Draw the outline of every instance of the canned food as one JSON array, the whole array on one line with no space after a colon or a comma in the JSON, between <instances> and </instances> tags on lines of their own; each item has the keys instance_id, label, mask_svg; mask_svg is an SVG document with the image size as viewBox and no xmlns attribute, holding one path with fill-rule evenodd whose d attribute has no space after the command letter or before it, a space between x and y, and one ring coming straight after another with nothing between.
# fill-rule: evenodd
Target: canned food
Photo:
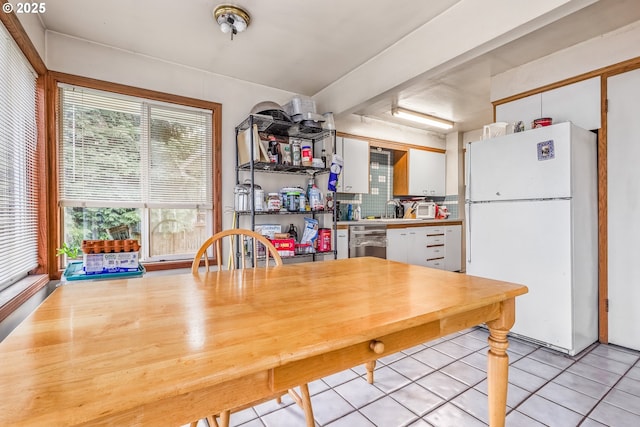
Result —
<instances>
[{"instance_id":1,"label":"canned food","mask_svg":"<svg viewBox=\"0 0 640 427\"><path fill-rule=\"evenodd\" d=\"M267 207L268 211L279 211L281 207L281 201L279 196L278 193L269 193L267 203Z\"/></svg>"}]
</instances>

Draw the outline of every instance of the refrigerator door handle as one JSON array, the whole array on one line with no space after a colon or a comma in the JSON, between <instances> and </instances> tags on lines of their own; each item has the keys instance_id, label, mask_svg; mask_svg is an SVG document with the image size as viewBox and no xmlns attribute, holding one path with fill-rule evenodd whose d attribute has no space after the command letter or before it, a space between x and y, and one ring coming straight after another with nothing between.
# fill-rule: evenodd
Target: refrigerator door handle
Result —
<instances>
[{"instance_id":1,"label":"refrigerator door handle","mask_svg":"<svg viewBox=\"0 0 640 427\"><path fill-rule=\"evenodd\" d=\"M471 202L466 203L467 209L466 215L468 231L467 252L467 263L471 263L471 259L472 245L471 238L472 234L471 232L472 228L471 211L471 206L472 208Z\"/></svg>"},{"instance_id":2,"label":"refrigerator door handle","mask_svg":"<svg viewBox=\"0 0 640 427\"><path fill-rule=\"evenodd\" d=\"M467 200L472 200L471 193L471 161L472 157L471 156L471 152L472 144L468 142L467 152L466 167L468 172L467 175L466 189L467 189L466 195Z\"/></svg>"}]
</instances>

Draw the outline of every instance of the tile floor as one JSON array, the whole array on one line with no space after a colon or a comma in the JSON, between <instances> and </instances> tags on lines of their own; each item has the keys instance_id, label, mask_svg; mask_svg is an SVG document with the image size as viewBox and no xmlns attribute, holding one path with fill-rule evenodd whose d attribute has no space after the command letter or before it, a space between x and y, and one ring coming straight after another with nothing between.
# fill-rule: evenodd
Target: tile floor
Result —
<instances>
[{"instance_id":1,"label":"tile floor","mask_svg":"<svg viewBox=\"0 0 640 427\"><path fill-rule=\"evenodd\" d=\"M324 427L410 426L415 427L470 427L487 425L487 394L486 373L487 331L481 328L472 328L383 358L377 363L374 385L367 384L363 365L341 372L309 384L316 426ZM595 344L573 358L511 337L509 350L510 364L507 409L507 426L521 427L536 426L621 426L640 426L640 352L609 345ZM246 427L296 427L305 425L302 410L286 396L281 406L271 401L231 415L231 425ZM198 427L205 427L207 422L200 420Z\"/></svg>"}]
</instances>

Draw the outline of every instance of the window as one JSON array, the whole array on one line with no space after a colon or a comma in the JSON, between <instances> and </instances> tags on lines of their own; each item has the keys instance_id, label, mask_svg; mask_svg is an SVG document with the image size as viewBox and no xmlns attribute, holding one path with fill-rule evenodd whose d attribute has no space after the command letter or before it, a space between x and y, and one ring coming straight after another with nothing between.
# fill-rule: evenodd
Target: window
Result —
<instances>
[{"instance_id":1,"label":"window","mask_svg":"<svg viewBox=\"0 0 640 427\"><path fill-rule=\"evenodd\" d=\"M79 247L84 239L134 238L140 241L142 261L184 260L192 258L199 247L213 232L213 164L212 111L64 84L59 84L58 196L63 228L63 241L70 246Z\"/></svg>"},{"instance_id":2,"label":"window","mask_svg":"<svg viewBox=\"0 0 640 427\"><path fill-rule=\"evenodd\" d=\"M30 271L38 267L38 212L37 187L39 183L39 171L36 165L37 132L36 117L36 74L4 26L0 23L0 113L0 290L27 276Z\"/></svg>"}]
</instances>

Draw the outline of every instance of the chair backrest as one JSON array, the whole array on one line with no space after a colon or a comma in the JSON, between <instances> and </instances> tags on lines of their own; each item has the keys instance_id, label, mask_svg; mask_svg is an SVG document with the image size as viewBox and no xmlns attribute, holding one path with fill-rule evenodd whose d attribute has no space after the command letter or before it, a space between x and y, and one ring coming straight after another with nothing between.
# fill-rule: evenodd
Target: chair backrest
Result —
<instances>
[{"instance_id":1,"label":"chair backrest","mask_svg":"<svg viewBox=\"0 0 640 427\"><path fill-rule=\"evenodd\" d=\"M256 268L262 259L258 256L258 243L261 243L265 248L264 266L268 269L270 257L278 267L282 265L282 260L277 250L267 238L251 230L243 229L230 229L215 234L204 242L196 254L192 266L192 273L197 275L202 258L204 258L204 265L206 270L209 271L209 260L207 255L207 251L209 247L213 246L217 266L219 270L222 269L222 242L224 237L230 237L230 258L229 269L243 269L247 267L247 252L251 254L252 267ZM240 253L240 263L236 266L236 253ZM237 249L238 239L241 246Z\"/></svg>"}]
</instances>

